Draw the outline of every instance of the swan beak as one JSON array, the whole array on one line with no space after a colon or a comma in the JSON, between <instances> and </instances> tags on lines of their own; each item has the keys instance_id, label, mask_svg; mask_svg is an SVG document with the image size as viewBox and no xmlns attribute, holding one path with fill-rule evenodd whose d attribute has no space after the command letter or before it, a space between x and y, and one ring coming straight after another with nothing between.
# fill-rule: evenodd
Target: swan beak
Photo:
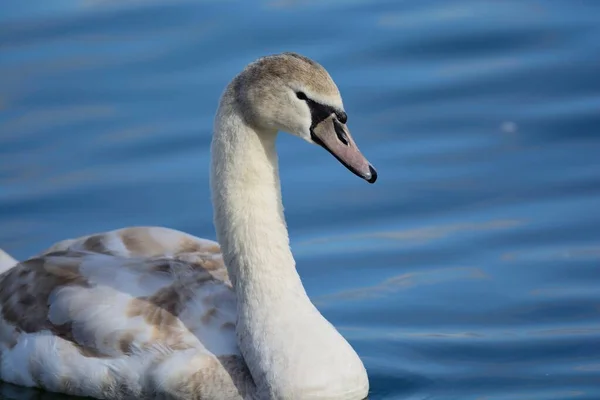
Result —
<instances>
[{"instance_id":1,"label":"swan beak","mask_svg":"<svg viewBox=\"0 0 600 400\"><path fill-rule=\"evenodd\" d=\"M377 178L377 172L360 151L353 139L346 125L339 121L336 116L334 113L311 128L311 137L314 142L324 148L353 173L370 183L374 183Z\"/></svg>"}]
</instances>

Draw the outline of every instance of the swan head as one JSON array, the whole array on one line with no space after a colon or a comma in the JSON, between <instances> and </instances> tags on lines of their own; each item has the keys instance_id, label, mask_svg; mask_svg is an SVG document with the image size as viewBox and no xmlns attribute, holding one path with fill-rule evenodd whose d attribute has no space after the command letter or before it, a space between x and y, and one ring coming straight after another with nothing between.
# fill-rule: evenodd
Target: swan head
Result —
<instances>
[{"instance_id":1,"label":"swan head","mask_svg":"<svg viewBox=\"0 0 600 400\"><path fill-rule=\"evenodd\" d=\"M338 88L325 68L311 59L295 53L282 53L261 58L248 65L232 82L236 103L241 109L246 122L264 131L283 131L300 137L308 142L323 147L352 172L370 183L374 183L378 177L376 171L360 151L352 137L347 126L347 117Z\"/></svg>"}]
</instances>

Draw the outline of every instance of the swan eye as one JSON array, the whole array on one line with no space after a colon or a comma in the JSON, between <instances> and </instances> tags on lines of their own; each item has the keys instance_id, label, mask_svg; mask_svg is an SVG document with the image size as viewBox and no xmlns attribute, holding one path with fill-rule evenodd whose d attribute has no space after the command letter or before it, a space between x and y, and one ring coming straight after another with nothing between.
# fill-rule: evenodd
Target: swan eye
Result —
<instances>
[{"instance_id":1,"label":"swan eye","mask_svg":"<svg viewBox=\"0 0 600 400\"><path fill-rule=\"evenodd\" d=\"M305 93L301 91L297 92L296 91L296 95L298 99L302 100L306 100L308 99Z\"/></svg>"}]
</instances>

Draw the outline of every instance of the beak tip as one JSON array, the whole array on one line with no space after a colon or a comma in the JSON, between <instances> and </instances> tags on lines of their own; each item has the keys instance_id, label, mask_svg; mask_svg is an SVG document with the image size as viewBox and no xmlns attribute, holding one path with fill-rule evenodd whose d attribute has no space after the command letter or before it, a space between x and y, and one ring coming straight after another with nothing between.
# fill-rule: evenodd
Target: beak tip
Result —
<instances>
[{"instance_id":1,"label":"beak tip","mask_svg":"<svg viewBox=\"0 0 600 400\"><path fill-rule=\"evenodd\" d=\"M371 165L369 165L370 177L366 181L372 184L376 182L378 176L377 172L373 166Z\"/></svg>"}]
</instances>

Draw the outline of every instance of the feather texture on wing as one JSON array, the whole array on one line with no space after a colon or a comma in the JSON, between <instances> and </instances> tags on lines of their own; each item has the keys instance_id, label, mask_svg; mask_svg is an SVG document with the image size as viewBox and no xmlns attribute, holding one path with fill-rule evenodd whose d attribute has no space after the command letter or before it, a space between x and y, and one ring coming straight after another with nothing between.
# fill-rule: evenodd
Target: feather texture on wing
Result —
<instances>
[{"instance_id":1,"label":"feather texture on wing","mask_svg":"<svg viewBox=\"0 0 600 400\"><path fill-rule=\"evenodd\" d=\"M59 242L38 256L18 264L0 276L0 375L4 381L27 386L35 386L66 393L111 397L139 396L150 393L166 395L170 398L186 397L186 393L198 399L207 373L211 375L209 391L218 388L219 374L224 381L222 387L244 391L250 381L235 339L236 301L217 243L165 228L135 227ZM234 398L241 394L231 393L227 398Z\"/></svg>"}]
</instances>

